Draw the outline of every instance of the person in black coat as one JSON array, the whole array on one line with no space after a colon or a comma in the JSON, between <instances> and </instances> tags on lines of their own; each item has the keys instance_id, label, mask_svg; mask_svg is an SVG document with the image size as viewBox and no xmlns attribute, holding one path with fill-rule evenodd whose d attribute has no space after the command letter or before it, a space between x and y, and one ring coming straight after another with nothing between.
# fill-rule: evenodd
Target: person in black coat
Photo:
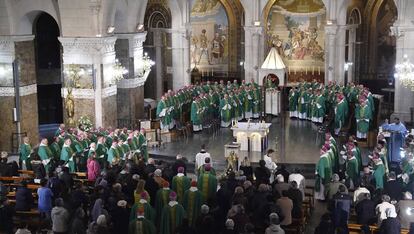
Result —
<instances>
[{"instance_id":1,"label":"person in black coat","mask_svg":"<svg viewBox=\"0 0 414 234\"><path fill-rule=\"evenodd\" d=\"M303 200L302 193L298 188L298 185L296 181L292 181L290 184L291 187L287 190L288 196L292 201L293 202L292 217L293 218L301 218L302 216L302 204Z\"/></svg>"},{"instance_id":2,"label":"person in black coat","mask_svg":"<svg viewBox=\"0 0 414 234\"><path fill-rule=\"evenodd\" d=\"M371 197L369 193L365 193L367 194L364 194L364 199L357 204L355 208L357 216L357 223L363 225L368 225L373 224L375 223L377 219L375 210L376 206L375 202L371 200Z\"/></svg>"},{"instance_id":3,"label":"person in black coat","mask_svg":"<svg viewBox=\"0 0 414 234\"><path fill-rule=\"evenodd\" d=\"M270 171L265 165L266 164L264 160L260 160L259 163L259 167L255 168L254 172L256 179L256 183L259 184L269 184L269 179L271 174Z\"/></svg>"},{"instance_id":4,"label":"person in black coat","mask_svg":"<svg viewBox=\"0 0 414 234\"><path fill-rule=\"evenodd\" d=\"M127 203L125 200L121 200L117 202L117 208L116 206L112 213L113 228L112 233L128 233L129 222L129 218L130 212L128 208L127 210Z\"/></svg>"},{"instance_id":5,"label":"person in black coat","mask_svg":"<svg viewBox=\"0 0 414 234\"><path fill-rule=\"evenodd\" d=\"M382 221L379 232L381 234L400 234L401 232L401 225L399 219L395 217L391 217L390 215L391 211L392 210L388 209L386 211L387 218L386 219Z\"/></svg>"},{"instance_id":6,"label":"person in black coat","mask_svg":"<svg viewBox=\"0 0 414 234\"><path fill-rule=\"evenodd\" d=\"M401 183L396 179L396 175L394 171L391 171L389 174L389 179L384 185L384 193L390 196L391 200L396 200L397 202L402 199L403 188Z\"/></svg>"},{"instance_id":7,"label":"person in black coat","mask_svg":"<svg viewBox=\"0 0 414 234\"><path fill-rule=\"evenodd\" d=\"M176 161L173 163L172 168L174 174L175 176L178 172L178 169L179 167L183 167L184 169L184 174L186 177L187 173L186 174L187 170L186 161L179 153L176 157Z\"/></svg>"},{"instance_id":8,"label":"person in black coat","mask_svg":"<svg viewBox=\"0 0 414 234\"><path fill-rule=\"evenodd\" d=\"M21 186L17 188L16 195L15 194L16 199L15 210L18 211L28 211L32 208L34 200L31 192L27 187L27 183L24 179L21 183Z\"/></svg>"},{"instance_id":9,"label":"person in black coat","mask_svg":"<svg viewBox=\"0 0 414 234\"><path fill-rule=\"evenodd\" d=\"M284 178L284 180L287 184L288 182L289 176L290 174L286 169L285 165L284 164L280 165L280 168L279 166L274 174L275 179L279 174L283 176Z\"/></svg>"},{"instance_id":10,"label":"person in black coat","mask_svg":"<svg viewBox=\"0 0 414 234\"><path fill-rule=\"evenodd\" d=\"M6 199L0 200L0 233L10 234L14 233L13 230L13 219L14 211L13 207L9 204L7 197Z\"/></svg>"},{"instance_id":11,"label":"person in black coat","mask_svg":"<svg viewBox=\"0 0 414 234\"><path fill-rule=\"evenodd\" d=\"M327 213L323 215L322 214L321 220L319 224L315 229L315 230L314 234L334 234L335 232L335 227L331 219L331 214Z\"/></svg>"}]
</instances>

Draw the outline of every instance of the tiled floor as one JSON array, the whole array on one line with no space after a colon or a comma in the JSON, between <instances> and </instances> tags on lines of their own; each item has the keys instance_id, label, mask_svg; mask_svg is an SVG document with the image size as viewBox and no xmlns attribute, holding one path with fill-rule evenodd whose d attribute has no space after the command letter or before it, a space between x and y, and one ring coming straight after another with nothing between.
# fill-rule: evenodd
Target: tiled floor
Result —
<instances>
[{"instance_id":1,"label":"tiled floor","mask_svg":"<svg viewBox=\"0 0 414 234\"><path fill-rule=\"evenodd\" d=\"M269 139L269 148L276 149L275 161L283 163L297 163L312 164L316 163L319 157L319 149L322 143L324 135L317 132L318 127L309 121L294 120L287 118L284 123L281 123L280 118L272 118L272 124L270 128ZM206 144L208 152L212 155L214 163L221 165L225 163L224 154L224 145L233 141L232 130L223 127L217 134L198 133L193 135L186 139L182 138L174 142L165 144L165 148L155 149L150 149L149 153L153 154L169 156L175 157L175 155L180 154L186 157L189 161L193 161L195 156L199 151L202 144ZM243 152L244 154L249 155L252 162L258 162L263 153L255 152ZM285 156L281 155L282 147L282 141L281 141L283 134L285 138Z\"/></svg>"}]
</instances>

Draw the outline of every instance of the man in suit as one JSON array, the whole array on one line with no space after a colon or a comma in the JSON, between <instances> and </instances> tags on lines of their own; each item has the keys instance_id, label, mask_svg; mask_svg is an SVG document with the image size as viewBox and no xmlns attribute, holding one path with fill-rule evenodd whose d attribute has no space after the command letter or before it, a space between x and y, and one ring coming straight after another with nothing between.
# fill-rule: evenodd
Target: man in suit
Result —
<instances>
[{"instance_id":1,"label":"man in suit","mask_svg":"<svg viewBox=\"0 0 414 234\"><path fill-rule=\"evenodd\" d=\"M402 186L400 182L396 180L396 175L394 171L391 171L389 174L389 180L385 183L384 188L384 193L389 195L391 199L392 200L396 200L397 202L402 199L402 194L403 190Z\"/></svg>"},{"instance_id":2,"label":"man in suit","mask_svg":"<svg viewBox=\"0 0 414 234\"><path fill-rule=\"evenodd\" d=\"M410 229L410 223L414 223L414 200L412 200L412 195L410 192L406 192L405 191L403 200L401 200L397 203L396 207L398 216L401 223L401 228L408 229Z\"/></svg>"},{"instance_id":3,"label":"man in suit","mask_svg":"<svg viewBox=\"0 0 414 234\"><path fill-rule=\"evenodd\" d=\"M375 210L376 205L374 201L371 200L371 196L370 193L364 193L363 195L363 199L357 203L357 204L355 208L357 216L357 223L363 225L369 225L375 223L377 219L376 215Z\"/></svg>"}]
</instances>

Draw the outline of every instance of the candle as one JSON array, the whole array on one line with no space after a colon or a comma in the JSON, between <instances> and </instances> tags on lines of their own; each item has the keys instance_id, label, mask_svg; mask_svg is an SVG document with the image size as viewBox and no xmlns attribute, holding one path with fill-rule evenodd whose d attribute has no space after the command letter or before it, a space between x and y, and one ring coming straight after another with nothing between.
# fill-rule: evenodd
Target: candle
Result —
<instances>
[{"instance_id":1,"label":"candle","mask_svg":"<svg viewBox=\"0 0 414 234\"><path fill-rule=\"evenodd\" d=\"M320 67L318 65L318 75L320 75Z\"/></svg>"},{"instance_id":2,"label":"candle","mask_svg":"<svg viewBox=\"0 0 414 234\"><path fill-rule=\"evenodd\" d=\"M312 66L312 75L314 75L314 66Z\"/></svg>"}]
</instances>

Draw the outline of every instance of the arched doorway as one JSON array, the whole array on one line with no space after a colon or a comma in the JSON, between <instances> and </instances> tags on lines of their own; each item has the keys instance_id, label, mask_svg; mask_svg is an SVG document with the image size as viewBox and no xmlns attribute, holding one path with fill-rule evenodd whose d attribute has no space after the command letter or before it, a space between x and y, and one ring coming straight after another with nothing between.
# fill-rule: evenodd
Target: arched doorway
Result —
<instances>
[{"instance_id":1,"label":"arched doorway","mask_svg":"<svg viewBox=\"0 0 414 234\"><path fill-rule=\"evenodd\" d=\"M166 4L154 3L148 3L144 20L147 33L146 41L144 43L144 49L148 56L153 59L156 63L145 84L144 93L145 98L159 99L167 90L172 89L172 75L168 68L172 66L171 34L165 29L171 28L171 14L170 10Z\"/></svg>"},{"instance_id":2,"label":"arched doorway","mask_svg":"<svg viewBox=\"0 0 414 234\"><path fill-rule=\"evenodd\" d=\"M35 45L35 57L36 65L38 109L39 128L45 125L63 123L63 109L61 93L62 82L61 77L61 45L58 39L60 32L58 24L52 16L43 12L38 15L33 24L33 33L35 37L34 41Z\"/></svg>"}]
</instances>

